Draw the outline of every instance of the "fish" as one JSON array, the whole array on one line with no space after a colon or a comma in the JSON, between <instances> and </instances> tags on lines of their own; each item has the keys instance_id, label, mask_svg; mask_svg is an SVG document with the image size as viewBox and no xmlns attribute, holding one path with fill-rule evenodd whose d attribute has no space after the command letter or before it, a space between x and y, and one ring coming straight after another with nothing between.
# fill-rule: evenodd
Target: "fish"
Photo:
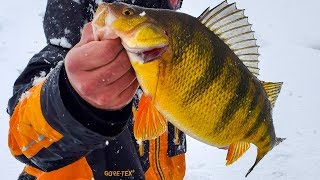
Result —
<instances>
[{"instance_id":1,"label":"fish","mask_svg":"<svg viewBox=\"0 0 320 180\"><path fill-rule=\"evenodd\" d=\"M102 3L96 11L92 23L94 38L98 40L121 38L121 42L127 53L143 93L134 116L134 134L137 141L155 139L167 130L167 123L169 122L188 135L206 144L222 149L228 149L226 160L226 165L230 165L241 157L250 147L251 143L257 147L257 154L255 162L245 176L249 174L265 155L286 138L276 137L273 123L272 112L277 98L281 90L282 82L265 82L258 79L259 71L258 48L254 34L243 9L238 9L235 4L225 1L213 8L207 8L198 18L184 13L170 10L145 8L121 3Z\"/></svg>"}]
</instances>

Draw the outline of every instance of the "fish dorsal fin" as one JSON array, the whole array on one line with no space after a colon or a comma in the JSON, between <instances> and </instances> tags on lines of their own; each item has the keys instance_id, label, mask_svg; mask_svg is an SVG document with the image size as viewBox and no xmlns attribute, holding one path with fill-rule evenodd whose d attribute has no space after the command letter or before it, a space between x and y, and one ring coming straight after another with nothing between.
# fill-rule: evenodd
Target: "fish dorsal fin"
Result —
<instances>
[{"instance_id":1,"label":"fish dorsal fin","mask_svg":"<svg viewBox=\"0 0 320 180\"><path fill-rule=\"evenodd\" d=\"M248 22L248 18L244 14L244 10L237 9L235 2L229 5L227 1L224 1L213 9L207 8L198 18L198 20L218 36L222 40L228 45L250 71L250 72L256 76L259 76L258 59L259 54L258 51L259 46L257 46L256 41L254 37L254 33L251 28L253 26Z\"/></svg>"},{"instance_id":2,"label":"fish dorsal fin","mask_svg":"<svg viewBox=\"0 0 320 180\"><path fill-rule=\"evenodd\" d=\"M267 82L261 81L262 84L264 88L269 100L271 103L272 107L274 107L276 100L279 94L283 83L281 82Z\"/></svg>"},{"instance_id":3,"label":"fish dorsal fin","mask_svg":"<svg viewBox=\"0 0 320 180\"><path fill-rule=\"evenodd\" d=\"M226 159L226 165L230 165L231 164L241 157L250 147L250 143L246 142L236 142L238 143L233 143L229 146L228 151L228 153Z\"/></svg>"},{"instance_id":4,"label":"fish dorsal fin","mask_svg":"<svg viewBox=\"0 0 320 180\"><path fill-rule=\"evenodd\" d=\"M155 107L150 96L146 96L143 94L140 99L137 110L134 114L134 135L137 141L140 142L145 140L149 140L154 139L158 137L166 131L167 126L167 122L165 118L163 116Z\"/></svg>"}]
</instances>

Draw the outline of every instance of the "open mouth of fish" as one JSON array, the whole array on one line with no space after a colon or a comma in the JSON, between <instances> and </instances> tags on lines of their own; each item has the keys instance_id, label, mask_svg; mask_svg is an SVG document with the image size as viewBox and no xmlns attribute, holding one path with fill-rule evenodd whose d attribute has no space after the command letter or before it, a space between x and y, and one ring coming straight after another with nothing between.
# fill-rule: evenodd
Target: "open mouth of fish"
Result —
<instances>
[{"instance_id":1,"label":"open mouth of fish","mask_svg":"<svg viewBox=\"0 0 320 180\"><path fill-rule=\"evenodd\" d=\"M124 47L127 51L129 53L135 54L140 59L145 63L150 62L156 59L157 59L167 50L168 46L167 44L163 44L151 47L145 48L132 48L128 47L125 43L122 43Z\"/></svg>"},{"instance_id":2,"label":"open mouth of fish","mask_svg":"<svg viewBox=\"0 0 320 180\"><path fill-rule=\"evenodd\" d=\"M141 63L147 63L159 58L167 49L168 47L168 43L163 41L156 44L150 45L149 47L145 47L145 45L141 45L143 46L137 44L133 45L128 45L126 41L121 36L119 32L119 34L112 28L112 24L117 18L112 12L109 7L110 6L106 5L100 7L102 8L97 10L97 15L94 17L92 25L93 25L93 31L95 40L114 39L119 38L119 36L122 40L122 44L128 53L132 54L137 58L143 62ZM133 29L132 31L133 33L129 33L126 38L134 38L135 34ZM158 40L159 36L154 36L153 39L146 39L146 41L150 41L148 40L154 41ZM148 27L147 22L142 25L144 26L138 26L135 28L139 28ZM142 43L145 44L146 42Z\"/></svg>"}]
</instances>

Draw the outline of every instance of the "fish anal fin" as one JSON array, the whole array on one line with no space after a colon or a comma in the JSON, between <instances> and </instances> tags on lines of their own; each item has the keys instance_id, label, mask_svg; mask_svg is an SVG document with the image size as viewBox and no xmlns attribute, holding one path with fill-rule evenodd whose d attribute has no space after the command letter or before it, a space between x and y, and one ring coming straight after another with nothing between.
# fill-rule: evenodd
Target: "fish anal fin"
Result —
<instances>
[{"instance_id":1,"label":"fish anal fin","mask_svg":"<svg viewBox=\"0 0 320 180\"><path fill-rule=\"evenodd\" d=\"M269 100L271 103L272 107L274 107L276 101L281 89L283 83L281 82L262 82L264 81L261 82L267 95Z\"/></svg>"},{"instance_id":2,"label":"fish anal fin","mask_svg":"<svg viewBox=\"0 0 320 180\"><path fill-rule=\"evenodd\" d=\"M237 143L232 143L229 147L228 149L228 153L226 159L226 165L230 165L242 156L250 147L250 143L246 142L235 142Z\"/></svg>"},{"instance_id":3,"label":"fish anal fin","mask_svg":"<svg viewBox=\"0 0 320 180\"><path fill-rule=\"evenodd\" d=\"M142 95L138 105L138 109L134 114L134 135L137 141L141 141L154 139L158 137L166 131L167 126L167 122L166 120L161 113L157 110L152 101L152 98L148 96Z\"/></svg>"}]
</instances>

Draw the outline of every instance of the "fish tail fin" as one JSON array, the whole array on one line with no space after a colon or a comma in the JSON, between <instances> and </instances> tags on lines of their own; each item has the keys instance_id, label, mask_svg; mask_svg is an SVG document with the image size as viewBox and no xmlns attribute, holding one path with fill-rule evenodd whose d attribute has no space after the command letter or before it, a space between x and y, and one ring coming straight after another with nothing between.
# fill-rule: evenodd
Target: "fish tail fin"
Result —
<instances>
[{"instance_id":1,"label":"fish tail fin","mask_svg":"<svg viewBox=\"0 0 320 180\"><path fill-rule=\"evenodd\" d=\"M276 138L275 146L279 145L279 144L285 140L287 139L285 138Z\"/></svg>"},{"instance_id":2,"label":"fish tail fin","mask_svg":"<svg viewBox=\"0 0 320 180\"><path fill-rule=\"evenodd\" d=\"M245 176L246 177L248 176L255 167L260 161L271 149L260 148L258 147L257 151L257 155L256 160L253 166L250 168ZM276 146L285 140L287 138L276 138L276 140L274 146Z\"/></svg>"},{"instance_id":3,"label":"fish tail fin","mask_svg":"<svg viewBox=\"0 0 320 180\"><path fill-rule=\"evenodd\" d=\"M262 149L258 148L257 151L257 155L256 160L254 164L248 171L245 176L246 177L248 176L255 167L260 161L269 151L269 150Z\"/></svg>"}]
</instances>

